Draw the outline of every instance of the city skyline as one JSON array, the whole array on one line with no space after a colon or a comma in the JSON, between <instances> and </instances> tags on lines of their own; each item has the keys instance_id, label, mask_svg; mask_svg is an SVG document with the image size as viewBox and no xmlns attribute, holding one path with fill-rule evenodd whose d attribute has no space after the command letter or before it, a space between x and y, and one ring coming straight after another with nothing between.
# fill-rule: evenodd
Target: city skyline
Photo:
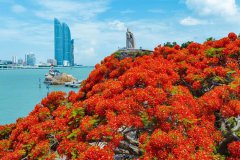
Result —
<instances>
[{"instance_id":1,"label":"city skyline","mask_svg":"<svg viewBox=\"0 0 240 160\"><path fill-rule=\"evenodd\" d=\"M86 65L94 65L119 48L125 46L125 38L126 28L128 28L134 33L137 43L137 47L153 50L156 46L163 43L176 41L178 43L189 41L203 42L210 37L219 38L225 36L230 32L240 33L240 1L232 0L204 0L200 1L196 0L134 0L130 1L124 0L53 0L44 0L39 1L33 0L24 0L20 1L14 0L0 0L0 18L1 22L0 33L1 37L0 42L0 59L11 59L12 56L22 56L30 51L34 53L39 61L45 61L49 58L54 58L54 29L51 21L56 17L71 26L72 37L75 44L74 49L76 63Z\"/></svg>"},{"instance_id":2,"label":"city skyline","mask_svg":"<svg viewBox=\"0 0 240 160\"><path fill-rule=\"evenodd\" d=\"M69 27L65 22L61 23L57 18L54 18L54 57L57 62L57 65L64 66L73 66L74 64L74 45L74 41L75 40L71 39L71 33Z\"/></svg>"},{"instance_id":3,"label":"city skyline","mask_svg":"<svg viewBox=\"0 0 240 160\"><path fill-rule=\"evenodd\" d=\"M0 64L6 65L21 66L46 66L57 65L56 62L56 60L54 59L48 58L50 59L46 59L46 61L38 61L38 58L37 60L36 55L31 52L28 53L23 56L17 57L19 56L12 56L11 58L5 59L0 59ZM30 58L30 63L29 61Z\"/></svg>"}]
</instances>

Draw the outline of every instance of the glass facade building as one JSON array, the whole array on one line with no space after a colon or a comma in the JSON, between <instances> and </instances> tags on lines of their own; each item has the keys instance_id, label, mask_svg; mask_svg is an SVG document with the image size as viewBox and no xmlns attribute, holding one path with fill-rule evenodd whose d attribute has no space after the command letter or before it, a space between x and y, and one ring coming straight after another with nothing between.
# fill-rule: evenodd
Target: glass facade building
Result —
<instances>
[{"instance_id":1,"label":"glass facade building","mask_svg":"<svg viewBox=\"0 0 240 160\"><path fill-rule=\"evenodd\" d=\"M62 26L60 22L60 21L55 18L54 21L54 42L55 54L55 58L57 62L57 65L63 65L63 41Z\"/></svg>"},{"instance_id":2,"label":"glass facade building","mask_svg":"<svg viewBox=\"0 0 240 160\"><path fill-rule=\"evenodd\" d=\"M74 61L73 44L74 40L71 39L71 33L69 28L67 24L66 23L62 23L57 19L55 17L54 22L54 40L55 54L55 58L57 62L57 65L64 66L72 66L74 65Z\"/></svg>"},{"instance_id":3,"label":"glass facade building","mask_svg":"<svg viewBox=\"0 0 240 160\"><path fill-rule=\"evenodd\" d=\"M71 43L71 50L70 59L70 63L73 67L74 63L74 53L73 55L74 51L74 40L72 38Z\"/></svg>"},{"instance_id":4,"label":"glass facade building","mask_svg":"<svg viewBox=\"0 0 240 160\"><path fill-rule=\"evenodd\" d=\"M34 54L27 54L25 58L26 58L25 62L26 60L26 65L33 66L36 64L36 59Z\"/></svg>"}]
</instances>

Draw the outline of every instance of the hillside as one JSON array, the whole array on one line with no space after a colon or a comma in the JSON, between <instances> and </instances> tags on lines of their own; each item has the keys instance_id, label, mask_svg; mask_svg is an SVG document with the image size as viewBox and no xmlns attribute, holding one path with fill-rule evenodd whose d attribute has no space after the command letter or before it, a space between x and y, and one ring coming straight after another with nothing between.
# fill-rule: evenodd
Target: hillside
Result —
<instances>
[{"instance_id":1,"label":"hillside","mask_svg":"<svg viewBox=\"0 0 240 160\"><path fill-rule=\"evenodd\" d=\"M83 83L81 88L77 93L71 92L67 94L62 92L53 92L43 99L27 117L19 118L15 124L0 126L0 159L6 160L29 159L51 159L62 158L71 159L98 160L136 158L147 160L154 159L190 159L194 160L227 159L231 160L240 158L240 47L240 39L232 32L228 36L218 40L207 41L202 44L193 42L184 48L177 45L170 47L158 45L153 51L140 54L123 53L117 52L105 58L101 63L96 65L94 69Z\"/></svg>"}]
</instances>

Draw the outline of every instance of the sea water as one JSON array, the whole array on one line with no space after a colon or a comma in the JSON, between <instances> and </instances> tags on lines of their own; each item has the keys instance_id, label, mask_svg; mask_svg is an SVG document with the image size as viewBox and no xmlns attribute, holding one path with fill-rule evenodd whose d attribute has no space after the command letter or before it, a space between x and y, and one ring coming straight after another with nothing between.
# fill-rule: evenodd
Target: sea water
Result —
<instances>
[{"instance_id":1,"label":"sea water","mask_svg":"<svg viewBox=\"0 0 240 160\"><path fill-rule=\"evenodd\" d=\"M13 69L11 70L0 70L0 125L6 124L15 122L17 118L24 117L26 116L34 109L35 105L41 102L42 98L46 97L48 92L55 91L61 91L68 92L72 90L76 92L80 89L76 88L65 87L64 85L56 86L49 86L49 90L47 85L43 83L44 79L44 75L47 74L49 69ZM93 67L87 67L73 68L67 67L69 68L59 68L58 70L74 76L79 80L83 80L87 78L89 74L93 69Z\"/></svg>"}]
</instances>

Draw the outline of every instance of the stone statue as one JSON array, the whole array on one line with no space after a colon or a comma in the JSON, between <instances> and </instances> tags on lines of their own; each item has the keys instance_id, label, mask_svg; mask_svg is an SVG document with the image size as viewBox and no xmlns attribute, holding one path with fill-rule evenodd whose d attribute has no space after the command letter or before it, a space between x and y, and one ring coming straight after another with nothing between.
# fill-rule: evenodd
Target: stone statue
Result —
<instances>
[{"instance_id":1,"label":"stone statue","mask_svg":"<svg viewBox=\"0 0 240 160\"><path fill-rule=\"evenodd\" d=\"M126 34L126 48L129 49L134 49L135 47L135 42L134 38L133 33L130 32L128 28Z\"/></svg>"}]
</instances>

